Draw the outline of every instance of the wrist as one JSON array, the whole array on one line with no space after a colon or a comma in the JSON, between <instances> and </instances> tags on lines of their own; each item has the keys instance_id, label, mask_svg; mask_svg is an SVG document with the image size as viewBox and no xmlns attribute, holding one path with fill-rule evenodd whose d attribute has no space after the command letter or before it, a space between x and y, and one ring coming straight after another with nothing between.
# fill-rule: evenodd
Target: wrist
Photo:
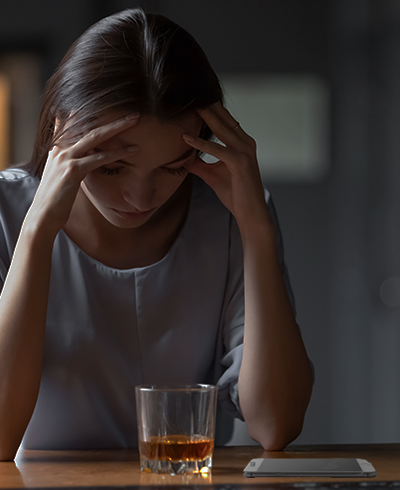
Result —
<instances>
[{"instance_id":1,"label":"wrist","mask_svg":"<svg viewBox=\"0 0 400 490\"><path fill-rule=\"evenodd\" d=\"M45 250L47 248L52 249L55 239L59 231L58 229L53 229L47 225L47 223L34 219L34 215L33 217L29 210L24 221L20 232L19 241L22 241L27 244L33 249Z\"/></svg>"},{"instance_id":2,"label":"wrist","mask_svg":"<svg viewBox=\"0 0 400 490\"><path fill-rule=\"evenodd\" d=\"M242 240L243 242L254 239L258 241L267 239L268 240L272 240L275 244L276 232L275 227L268 208L266 204L257 212L253 213L248 218L237 221Z\"/></svg>"}]
</instances>

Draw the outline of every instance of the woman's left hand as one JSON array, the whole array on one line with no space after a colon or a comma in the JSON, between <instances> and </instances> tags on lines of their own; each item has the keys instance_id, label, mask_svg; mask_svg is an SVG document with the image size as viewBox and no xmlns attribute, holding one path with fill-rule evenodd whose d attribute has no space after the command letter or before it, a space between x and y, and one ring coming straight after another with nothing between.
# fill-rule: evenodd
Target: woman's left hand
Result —
<instances>
[{"instance_id":1,"label":"woman's left hand","mask_svg":"<svg viewBox=\"0 0 400 490\"><path fill-rule=\"evenodd\" d=\"M256 156L256 143L221 104L217 103L199 113L221 143L206 141L200 138L184 137L187 144L218 159L215 164L207 164L198 157L188 170L200 177L214 190L221 201L231 212L239 225L243 246L245 320L243 354L239 377L239 391L240 405L250 436L269 450L280 450L299 435L312 389L312 378L310 366L288 296L276 247L276 238L271 218L265 200L265 196Z\"/></svg>"},{"instance_id":2,"label":"woman's left hand","mask_svg":"<svg viewBox=\"0 0 400 490\"><path fill-rule=\"evenodd\" d=\"M221 201L231 212L235 217L240 227L250 224L259 224L270 218L265 201L264 191L257 160L256 149L256 141L245 132L234 118L222 104L219 102L198 113L222 144L187 135L183 136L187 144L218 159L216 163L210 164L197 157L189 171L199 176L214 190Z\"/></svg>"}]
</instances>

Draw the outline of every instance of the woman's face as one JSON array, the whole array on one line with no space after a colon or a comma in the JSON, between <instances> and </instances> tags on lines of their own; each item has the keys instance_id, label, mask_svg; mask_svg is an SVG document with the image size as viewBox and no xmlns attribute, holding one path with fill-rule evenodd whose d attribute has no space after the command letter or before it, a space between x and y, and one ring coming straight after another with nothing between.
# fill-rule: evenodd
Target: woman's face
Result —
<instances>
[{"instance_id":1,"label":"woman's face","mask_svg":"<svg viewBox=\"0 0 400 490\"><path fill-rule=\"evenodd\" d=\"M182 183L196 157L195 151L185 143L182 137L184 133L197 136L201 129L203 122L196 113L177 123L166 123L154 117L143 115L135 126L118 134L99 146L98 150L110 150L124 147L137 146L138 150L132 153L128 158L105 165L89 173L81 184L82 191L102 216L111 223L120 228L136 228L148 221L171 197Z\"/></svg>"}]
</instances>

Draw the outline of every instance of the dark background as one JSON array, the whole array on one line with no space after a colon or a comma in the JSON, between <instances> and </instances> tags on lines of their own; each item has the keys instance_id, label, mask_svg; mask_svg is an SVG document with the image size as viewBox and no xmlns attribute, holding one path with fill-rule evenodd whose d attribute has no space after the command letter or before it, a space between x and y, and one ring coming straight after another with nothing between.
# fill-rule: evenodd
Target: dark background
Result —
<instances>
[{"instance_id":1,"label":"dark background","mask_svg":"<svg viewBox=\"0 0 400 490\"><path fill-rule=\"evenodd\" d=\"M400 182L400 63L400 2L393 0L151 0L145 1L111 0L0 0L0 52L31 50L39 54L42 61L42 83L50 76L69 45L90 25L102 17L127 7L142 6L149 11L165 14L191 32L204 49L218 74L300 74L318 76L326 82L331 93L330 124L330 171L315 182L277 181L264 182L274 197L284 236L286 256L297 301L298 319L308 351L316 370L315 389L299 443L399 442L400 436L400 285L400 224L399 220ZM244 442L241 425L233 442Z\"/></svg>"}]
</instances>

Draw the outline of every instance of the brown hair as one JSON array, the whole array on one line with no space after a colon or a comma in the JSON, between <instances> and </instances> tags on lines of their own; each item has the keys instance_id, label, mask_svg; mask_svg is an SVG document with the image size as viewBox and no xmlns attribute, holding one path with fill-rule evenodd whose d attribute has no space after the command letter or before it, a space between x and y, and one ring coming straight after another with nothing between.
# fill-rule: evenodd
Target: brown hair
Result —
<instances>
[{"instance_id":1,"label":"brown hair","mask_svg":"<svg viewBox=\"0 0 400 490\"><path fill-rule=\"evenodd\" d=\"M99 116L112 112L138 112L143 115L151 115L166 120L178 120L194 110L204 108L223 99L222 89L218 79L201 47L189 33L169 19L157 14L148 14L139 8L126 10L102 19L91 27L71 46L53 76L49 79L44 94L41 114L39 120L36 139L31 160L28 165L30 172L38 177L42 174L49 150L63 133L67 132L76 137L91 127ZM207 139L211 136L211 131L205 126L201 136ZM72 113L74 117L74 124L66 125ZM56 117L59 124L56 131L55 126Z\"/></svg>"}]
</instances>

